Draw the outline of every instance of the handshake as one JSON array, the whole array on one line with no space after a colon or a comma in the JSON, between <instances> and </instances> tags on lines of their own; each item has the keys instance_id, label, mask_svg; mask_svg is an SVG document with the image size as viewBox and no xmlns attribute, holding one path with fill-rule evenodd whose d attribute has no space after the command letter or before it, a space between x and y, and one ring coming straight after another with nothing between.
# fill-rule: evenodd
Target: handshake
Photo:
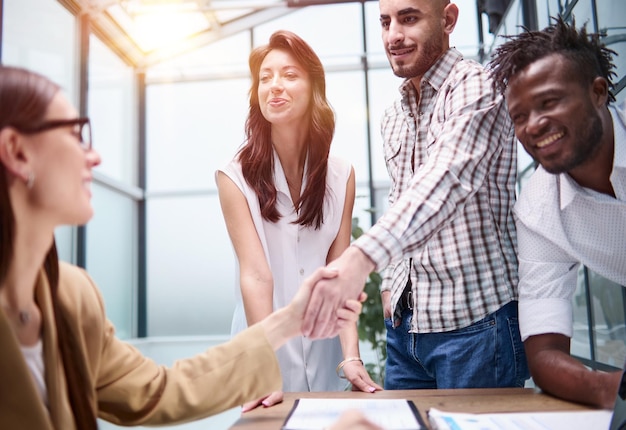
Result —
<instances>
[{"instance_id":1,"label":"handshake","mask_svg":"<svg viewBox=\"0 0 626 430\"><path fill-rule=\"evenodd\" d=\"M275 312L263 321L262 324L272 320L272 315L277 315L286 326L282 330L273 324L271 330L267 332L271 343L279 341L280 346L290 338L297 335L303 335L312 339L322 339L336 336L342 328L357 321L362 308L362 302L366 300L366 296L363 290L367 277L374 268L374 264L362 251L354 247L349 247L342 255L327 266L318 269L304 281L291 303L284 308ZM277 338L272 340L272 331Z\"/></svg>"}]
</instances>

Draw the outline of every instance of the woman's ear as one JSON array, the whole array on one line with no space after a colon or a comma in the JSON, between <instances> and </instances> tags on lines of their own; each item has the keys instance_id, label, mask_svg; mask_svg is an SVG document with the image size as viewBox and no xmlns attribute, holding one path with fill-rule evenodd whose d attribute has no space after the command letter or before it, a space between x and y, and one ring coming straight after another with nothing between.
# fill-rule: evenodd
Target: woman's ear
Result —
<instances>
[{"instance_id":1,"label":"woman's ear","mask_svg":"<svg viewBox=\"0 0 626 430\"><path fill-rule=\"evenodd\" d=\"M24 141L21 134L12 127L5 127L0 132L0 161L8 172L26 182L31 174L31 170L29 164L30 157L28 152L28 148L24 145Z\"/></svg>"}]
</instances>

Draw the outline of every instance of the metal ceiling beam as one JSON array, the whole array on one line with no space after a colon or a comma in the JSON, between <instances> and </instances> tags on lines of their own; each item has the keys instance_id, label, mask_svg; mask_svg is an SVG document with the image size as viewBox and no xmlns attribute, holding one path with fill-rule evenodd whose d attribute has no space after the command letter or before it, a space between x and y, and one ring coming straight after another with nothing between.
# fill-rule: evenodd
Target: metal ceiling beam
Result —
<instances>
[{"instance_id":1,"label":"metal ceiling beam","mask_svg":"<svg viewBox=\"0 0 626 430\"><path fill-rule=\"evenodd\" d=\"M269 7L236 19L226 24L222 24L219 28L200 33L187 39L176 47L156 50L146 54L138 65L140 67L146 68L157 64L163 61L191 51L215 42L222 39L252 28L258 25L285 15L294 12L294 8L289 8L285 6L280 6L276 7Z\"/></svg>"},{"instance_id":2,"label":"metal ceiling beam","mask_svg":"<svg viewBox=\"0 0 626 430\"><path fill-rule=\"evenodd\" d=\"M120 2L120 0L57 0L71 12L77 15L84 14L89 16L93 33L124 61L131 66L141 70L167 60L202 47L251 28L295 11L295 9L287 6L286 0L264 0L260 1L248 0L242 1L236 0L208 1L207 4L215 10L238 9L248 9L252 12L189 37L173 47L158 49L148 52L141 49L131 36L107 11L107 7Z\"/></svg>"}]
</instances>

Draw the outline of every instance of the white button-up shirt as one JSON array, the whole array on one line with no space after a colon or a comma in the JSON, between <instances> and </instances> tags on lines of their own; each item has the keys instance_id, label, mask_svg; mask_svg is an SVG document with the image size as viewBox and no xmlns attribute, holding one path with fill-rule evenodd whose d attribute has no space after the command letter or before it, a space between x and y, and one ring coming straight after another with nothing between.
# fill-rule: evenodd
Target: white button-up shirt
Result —
<instances>
[{"instance_id":1,"label":"white button-up shirt","mask_svg":"<svg viewBox=\"0 0 626 430\"><path fill-rule=\"evenodd\" d=\"M540 166L524 187L514 209L518 235L519 256L520 296L519 307L520 329L523 340L532 335L548 333L560 333L572 338L573 324L572 298L576 288L579 265L583 264L596 273L618 284L626 285L626 117L625 112L626 104L619 109L611 107L615 134L615 147L613 171L610 178L616 198L580 186L567 174L549 174Z\"/></svg>"}]
</instances>

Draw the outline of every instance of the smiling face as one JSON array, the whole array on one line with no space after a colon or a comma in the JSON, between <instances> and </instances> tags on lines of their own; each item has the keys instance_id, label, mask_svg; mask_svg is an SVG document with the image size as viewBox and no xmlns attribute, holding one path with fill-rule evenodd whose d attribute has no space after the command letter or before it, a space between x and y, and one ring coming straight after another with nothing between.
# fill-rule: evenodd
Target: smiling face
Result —
<instances>
[{"instance_id":1,"label":"smiling face","mask_svg":"<svg viewBox=\"0 0 626 430\"><path fill-rule=\"evenodd\" d=\"M511 78L505 95L510 115L513 121L516 135L528 153L550 173L562 173L593 164L595 157L600 149L603 136L603 124L599 113L606 105L606 93L598 86L598 82L584 84L574 76L574 64L559 54L552 54L532 63Z\"/></svg>"},{"instance_id":2,"label":"smiling face","mask_svg":"<svg viewBox=\"0 0 626 430\"><path fill-rule=\"evenodd\" d=\"M93 216L93 209L91 205L91 192L92 168L100 164L100 157L93 149L86 151L81 147L77 126L68 125L32 134L23 135L23 138L28 140L32 163L30 169L36 175L30 201L34 207L55 225L78 225L86 223ZM73 119L79 114L60 91L53 98L47 110L45 121Z\"/></svg>"},{"instance_id":3,"label":"smiling face","mask_svg":"<svg viewBox=\"0 0 626 430\"><path fill-rule=\"evenodd\" d=\"M445 0L380 0L380 19L382 30L382 38L386 53L394 73L399 77L420 79L428 70L449 47L449 35L455 26L458 12L457 7Z\"/></svg>"},{"instance_id":4,"label":"smiling face","mask_svg":"<svg viewBox=\"0 0 626 430\"><path fill-rule=\"evenodd\" d=\"M308 113L311 100L311 84L308 74L288 51L273 48L264 58L259 73L258 100L263 117L274 126L284 124L296 126L305 122Z\"/></svg>"}]
</instances>

